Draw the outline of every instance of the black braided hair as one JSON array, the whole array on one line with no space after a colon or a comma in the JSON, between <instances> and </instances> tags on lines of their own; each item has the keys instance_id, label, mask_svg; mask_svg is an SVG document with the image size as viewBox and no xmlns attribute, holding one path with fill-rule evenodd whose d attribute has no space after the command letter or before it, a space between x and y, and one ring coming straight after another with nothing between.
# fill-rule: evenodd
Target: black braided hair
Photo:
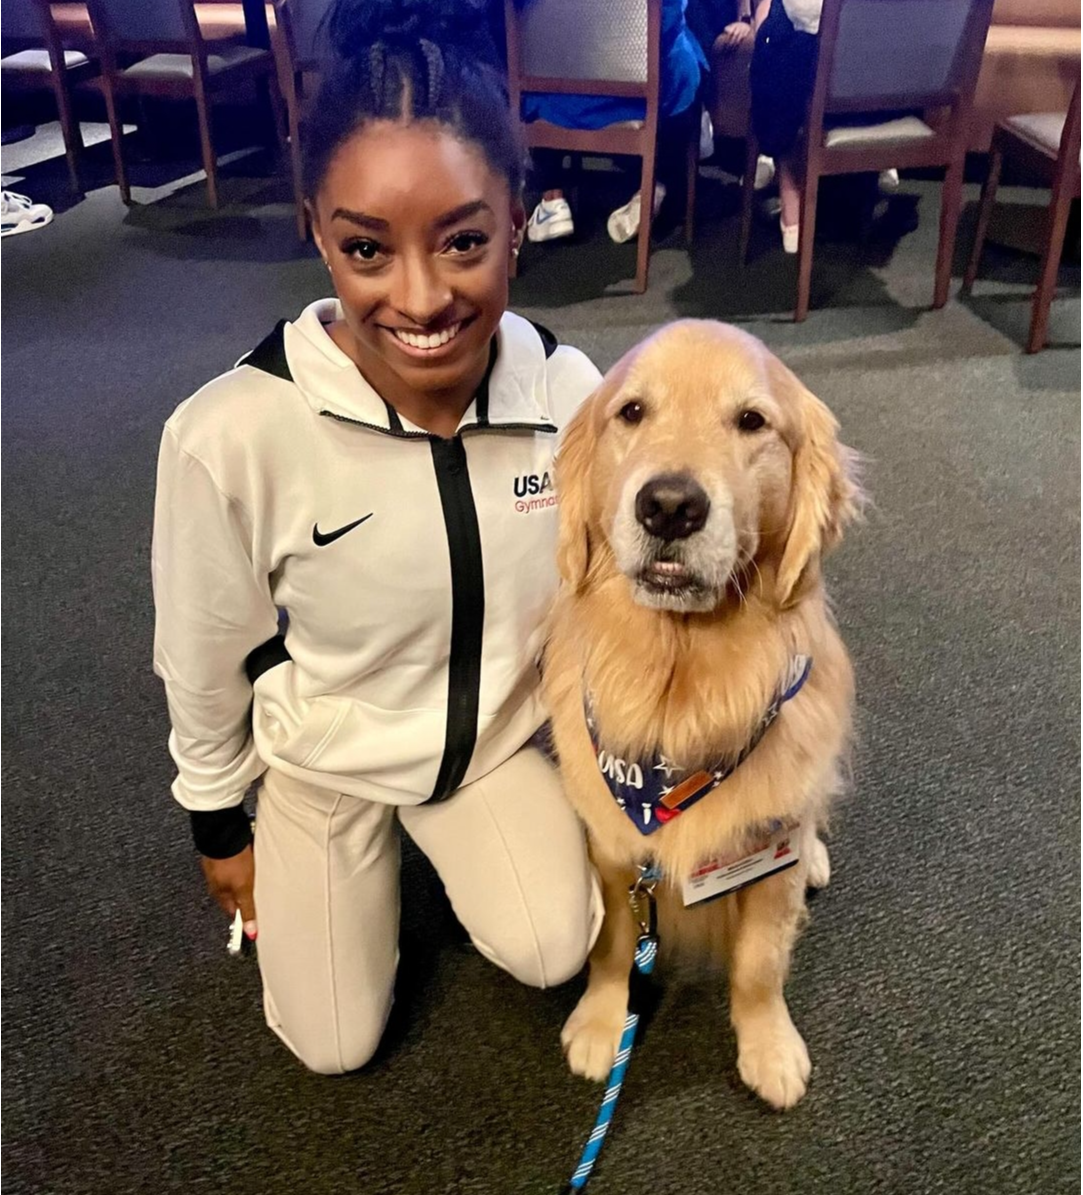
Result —
<instances>
[{"instance_id":1,"label":"black braided hair","mask_svg":"<svg viewBox=\"0 0 1083 1195\"><path fill-rule=\"evenodd\" d=\"M524 154L509 104L502 64L494 45L488 21L488 0L335 0L324 21L331 52L323 70L323 79L306 120L304 152L304 186L307 197L315 197L337 148L355 132L374 120L435 120L447 126L458 137L480 147L492 168L507 179L513 197L518 197L523 185Z\"/></svg>"}]
</instances>

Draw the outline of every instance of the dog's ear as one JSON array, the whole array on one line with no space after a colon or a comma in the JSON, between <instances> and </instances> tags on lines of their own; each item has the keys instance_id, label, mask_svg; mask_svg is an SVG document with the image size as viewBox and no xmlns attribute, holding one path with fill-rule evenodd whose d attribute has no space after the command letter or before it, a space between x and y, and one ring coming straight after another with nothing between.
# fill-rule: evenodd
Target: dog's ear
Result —
<instances>
[{"instance_id":1,"label":"dog's ear","mask_svg":"<svg viewBox=\"0 0 1083 1195\"><path fill-rule=\"evenodd\" d=\"M556 485L559 504L559 531L557 551L557 563L561 577L576 591L582 586L589 568L591 551L589 527L590 475L596 442L593 417L593 401L589 397L582 405L567 427L555 461Z\"/></svg>"},{"instance_id":2,"label":"dog's ear","mask_svg":"<svg viewBox=\"0 0 1083 1195\"><path fill-rule=\"evenodd\" d=\"M793 458L789 529L777 574L778 598L782 607L794 604L818 574L821 559L841 540L844 529L861 511L864 499L857 476L858 456L838 441L838 423L828 408L805 387L788 368L776 361L778 383L788 389L799 410L799 438Z\"/></svg>"}]
</instances>

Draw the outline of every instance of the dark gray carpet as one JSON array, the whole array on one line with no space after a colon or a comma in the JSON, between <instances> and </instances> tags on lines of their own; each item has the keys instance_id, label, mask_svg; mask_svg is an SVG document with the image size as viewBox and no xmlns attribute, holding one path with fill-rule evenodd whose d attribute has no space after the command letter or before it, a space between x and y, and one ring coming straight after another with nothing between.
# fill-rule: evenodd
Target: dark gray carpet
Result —
<instances>
[{"instance_id":1,"label":"dark gray carpet","mask_svg":"<svg viewBox=\"0 0 1083 1195\"><path fill-rule=\"evenodd\" d=\"M735 319L766 339L840 415L847 441L867 454L875 509L831 564L832 587L860 680L861 732L854 791L836 818L833 885L815 900L789 992L816 1066L807 1100L785 1117L771 1114L740 1087L722 993L665 980L659 1012L635 1060L593 1195L764 1195L857 1192L1047 1193L1079 1191L1079 298L1057 303L1051 349L1032 359L1020 354L1033 260L992 250L980 298L930 313L937 187L911 183L861 249L825 219L811 318L801 327L786 322L794 273L767 227L747 274L734 268L733 190L704 184L701 233L691 257L674 238L657 250L647 296L604 295L632 271L632 249L614 249L588 214L581 244L527 250L514 301L605 365L657 323L684 313ZM581 984L541 993L522 988L460 941L427 865L411 854L406 870L403 983L396 1018L377 1062L355 1077L308 1076L262 1026L256 963L226 958L223 920L203 894L184 819L170 801L164 701L150 667L152 615L147 561L155 458L161 425L175 404L325 287L313 250L296 246L284 187L237 168L221 213L206 212L199 184L153 206L126 211L110 188L60 212L52 228L4 242L4 595L3 1138L5 1191L89 1195L179 1192L556 1195L592 1122L600 1092L564 1072L557 1036ZM27 169L18 188L64 208L61 163ZM1062 275L1078 296L1078 268Z\"/></svg>"}]
</instances>

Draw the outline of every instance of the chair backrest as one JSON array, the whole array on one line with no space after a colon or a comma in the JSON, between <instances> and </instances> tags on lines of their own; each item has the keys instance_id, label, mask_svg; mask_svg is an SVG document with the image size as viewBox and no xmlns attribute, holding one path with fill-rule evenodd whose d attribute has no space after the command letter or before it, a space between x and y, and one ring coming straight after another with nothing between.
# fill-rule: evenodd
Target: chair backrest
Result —
<instances>
[{"instance_id":1,"label":"chair backrest","mask_svg":"<svg viewBox=\"0 0 1083 1195\"><path fill-rule=\"evenodd\" d=\"M818 99L827 113L929 108L971 103L991 15L993 0L824 0L820 29L820 63L817 75Z\"/></svg>"},{"instance_id":2,"label":"chair backrest","mask_svg":"<svg viewBox=\"0 0 1083 1195\"><path fill-rule=\"evenodd\" d=\"M40 45L44 40L42 13L38 0L1 0L0 5L0 33L4 41L34 42Z\"/></svg>"},{"instance_id":3,"label":"chair backrest","mask_svg":"<svg viewBox=\"0 0 1083 1195\"><path fill-rule=\"evenodd\" d=\"M151 50L171 46L181 48L202 41L192 0L88 0L88 7L95 30L99 37L116 48L120 47Z\"/></svg>"},{"instance_id":4,"label":"chair backrest","mask_svg":"<svg viewBox=\"0 0 1083 1195\"><path fill-rule=\"evenodd\" d=\"M523 75L569 80L589 80L646 84L649 62L647 0L534 0L515 0L514 6L518 29L519 67Z\"/></svg>"},{"instance_id":5,"label":"chair backrest","mask_svg":"<svg viewBox=\"0 0 1083 1195\"><path fill-rule=\"evenodd\" d=\"M1070 168L1073 163L1077 172L1080 168L1081 144L1081 89L1080 80L1078 76L1067 114L1058 154L1058 161L1064 161Z\"/></svg>"},{"instance_id":6,"label":"chair backrest","mask_svg":"<svg viewBox=\"0 0 1083 1195\"><path fill-rule=\"evenodd\" d=\"M288 0L283 6L287 15L283 22L289 42L289 46L295 69L302 70L314 70L330 56L331 52L326 30L326 18L331 6L331 0Z\"/></svg>"},{"instance_id":7,"label":"chair backrest","mask_svg":"<svg viewBox=\"0 0 1083 1195\"><path fill-rule=\"evenodd\" d=\"M657 106L660 62L662 0L505 0L509 87L513 107L517 112L523 91L646 98L649 110Z\"/></svg>"}]
</instances>

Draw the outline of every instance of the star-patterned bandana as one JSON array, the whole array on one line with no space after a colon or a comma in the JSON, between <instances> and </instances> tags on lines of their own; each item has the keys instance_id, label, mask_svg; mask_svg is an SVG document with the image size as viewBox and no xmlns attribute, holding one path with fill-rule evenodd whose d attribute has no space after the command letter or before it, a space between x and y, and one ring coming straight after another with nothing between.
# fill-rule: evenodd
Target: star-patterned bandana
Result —
<instances>
[{"instance_id":1,"label":"star-patterned bandana","mask_svg":"<svg viewBox=\"0 0 1083 1195\"><path fill-rule=\"evenodd\" d=\"M713 767L690 772L661 753L649 758L628 761L617 757L603 747L598 738L591 700L588 693L584 700L586 719L599 771L616 802L642 834L650 834L682 813L725 781L748 757L776 719L784 703L795 697L807 680L812 664L811 657L796 654L792 659L772 700L751 738L735 759L721 759Z\"/></svg>"}]
</instances>

